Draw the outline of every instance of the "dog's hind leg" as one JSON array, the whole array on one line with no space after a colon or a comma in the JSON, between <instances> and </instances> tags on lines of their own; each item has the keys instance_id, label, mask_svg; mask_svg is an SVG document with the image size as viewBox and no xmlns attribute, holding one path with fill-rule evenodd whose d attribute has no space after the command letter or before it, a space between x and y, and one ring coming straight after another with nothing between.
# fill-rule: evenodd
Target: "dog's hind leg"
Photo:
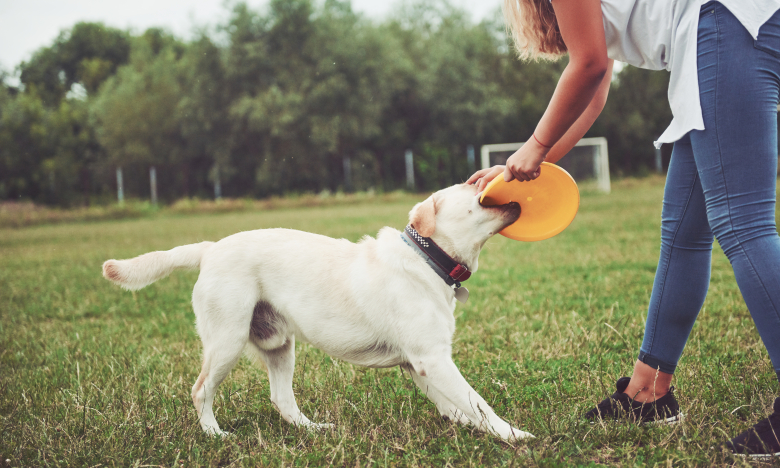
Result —
<instances>
[{"instance_id":1,"label":"dog's hind leg","mask_svg":"<svg viewBox=\"0 0 780 468\"><path fill-rule=\"evenodd\" d=\"M208 434L222 436L227 434L220 429L214 415L213 403L217 388L240 358L248 340L252 306L231 300L224 300L216 303L206 300L197 284L193 296L193 304L197 319L197 328L203 344L203 364L201 372L192 390L192 397L202 429Z\"/></svg>"},{"instance_id":2,"label":"dog's hind leg","mask_svg":"<svg viewBox=\"0 0 780 468\"><path fill-rule=\"evenodd\" d=\"M242 354L246 341L231 336L230 338L234 342L226 342L214 343L207 345L204 341L204 360L201 372L192 390L193 402L198 413L201 426L205 432L211 435L228 435L220 429L213 412L213 403L217 388L234 366Z\"/></svg>"},{"instance_id":3,"label":"dog's hind leg","mask_svg":"<svg viewBox=\"0 0 780 468\"><path fill-rule=\"evenodd\" d=\"M257 352L267 367L271 394L271 401L285 420L294 425L317 429L327 428L333 426L329 424L318 424L311 421L299 410L292 387L295 362L295 337L291 334L281 347L271 350L266 350L256 347Z\"/></svg>"}]
</instances>

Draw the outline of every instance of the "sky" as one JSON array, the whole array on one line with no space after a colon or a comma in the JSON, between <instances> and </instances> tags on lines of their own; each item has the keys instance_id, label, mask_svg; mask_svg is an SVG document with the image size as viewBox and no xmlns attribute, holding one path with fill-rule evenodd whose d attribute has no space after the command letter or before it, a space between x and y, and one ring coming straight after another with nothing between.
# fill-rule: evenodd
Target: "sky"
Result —
<instances>
[{"instance_id":1,"label":"sky","mask_svg":"<svg viewBox=\"0 0 780 468\"><path fill-rule=\"evenodd\" d=\"M11 72L21 61L28 60L34 51L41 47L50 45L62 30L70 27L79 21L99 21L113 27L128 28L140 32L151 26L167 28L180 38L189 38L197 26L212 26L226 19L228 14L225 0L11 0L0 0L0 69ZM469 12L476 23L493 15L499 7L501 0L450 0L451 4ZM353 9L379 21L388 15L399 0L352 0ZM245 0L252 8L260 8L267 4L267 0Z\"/></svg>"}]
</instances>

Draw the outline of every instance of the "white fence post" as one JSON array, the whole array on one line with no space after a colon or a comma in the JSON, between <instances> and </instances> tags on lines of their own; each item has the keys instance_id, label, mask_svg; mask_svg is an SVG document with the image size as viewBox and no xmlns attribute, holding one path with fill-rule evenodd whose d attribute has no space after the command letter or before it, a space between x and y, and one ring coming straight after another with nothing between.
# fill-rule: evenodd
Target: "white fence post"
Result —
<instances>
[{"instance_id":1,"label":"white fence post","mask_svg":"<svg viewBox=\"0 0 780 468\"><path fill-rule=\"evenodd\" d=\"M219 165L215 163L215 171L214 190L214 194L215 200L220 200L222 197L221 182L220 178Z\"/></svg>"},{"instance_id":2,"label":"white fence post","mask_svg":"<svg viewBox=\"0 0 780 468\"><path fill-rule=\"evenodd\" d=\"M405 151L406 174L407 188L414 191L415 185L414 174L413 159L413 155L412 150L409 149Z\"/></svg>"},{"instance_id":3,"label":"white fence post","mask_svg":"<svg viewBox=\"0 0 780 468\"><path fill-rule=\"evenodd\" d=\"M153 166L151 166L149 171L150 179L151 205L156 206L158 202L157 183L156 168Z\"/></svg>"},{"instance_id":4,"label":"white fence post","mask_svg":"<svg viewBox=\"0 0 780 468\"><path fill-rule=\"evenodd\" d=\"M348 192L352 191L352 186L351 165L351 161L350 157L343 157L343 164L344 178L345 190Z\"/></svg>"},{"instance_id":5,"label":"white fence post","mask_svg":"<svg viewBox=\"0 0 780 468\"><path fill-rule=\"evenodd\" d=\"M475 153L474 146L472 145L468 145L467 148L467 159L469 174L470 175L474 173L476 169L475 162Z\"/></svg>"},{"instance_id":6,"label":"white fence post","mask_svg":"<svg viewBox=\"0 0 780 468\"><path fill-rule=\"evenodd\" d=\"M117 192L118 202L121 206L124 202L124 194L123 181L122 168L117 166L116 172L117 186Z\"/></svg>"}]
</instances>

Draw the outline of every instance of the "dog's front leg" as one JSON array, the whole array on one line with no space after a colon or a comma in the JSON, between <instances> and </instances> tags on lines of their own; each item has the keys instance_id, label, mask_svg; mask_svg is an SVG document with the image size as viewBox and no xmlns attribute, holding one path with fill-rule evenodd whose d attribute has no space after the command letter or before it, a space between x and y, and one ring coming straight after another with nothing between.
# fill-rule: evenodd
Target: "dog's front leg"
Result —
<instances>
[{"instance_id":1,"label":"dog's front leg","mask_svg":"<svg viewBox=\"0 0 780 468\"><path fill-rule=\"evenodd\" d=\"M436 404L440 411L452 414L453 418L463 423L468 422L474 425L479 429L498 436L507 441L512 441L535 436L515 428L499 417L487 403L468 383L463 377L449 355L444 354L418 359L412 359L413 378L417 384Z\"/></svg>"},{"instance_id":2,"label":"dog's front leg","mask_svg":"<svg viewBox=\"0 0 780 468\"><path fill-rule=\"evenodd\" d=\"M400 367L406 371L408 371L414 382L423 392L436 406L441 416L446 419L455 421L465 425L470 424L469 419L445 396L434 387L431 384L426 378L419 375L410 364L405 364Z\"/></svg>"}]
</instances>

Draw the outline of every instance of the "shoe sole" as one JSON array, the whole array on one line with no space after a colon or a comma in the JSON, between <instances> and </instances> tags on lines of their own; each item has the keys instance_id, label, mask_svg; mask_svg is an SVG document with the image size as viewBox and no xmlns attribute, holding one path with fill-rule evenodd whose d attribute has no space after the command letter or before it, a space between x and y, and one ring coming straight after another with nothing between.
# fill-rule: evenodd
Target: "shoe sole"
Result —
<instances>
[{"instance_id":1,"label":"shoe sole","mask_svg":"<svg viewBox=\"0 0 780 468\"><path fill-rule=\"evenodd\" d=\"M686 416L681 412L674 416L660 420L649 421L642 423L642 425L663 426L670 426L675 425L682 422Z\"/></svg>"},{"instance_id":2,"label":"shoe sole","mask_svg":"<svg viewBox=\"0 0 780 468\"><path fill-rule=\"evenodd\" d=\"M780 452L772 454L752 454L736 453L732 453L733 456L744 458L749 458L759 460L766 460L780 457Z\"/></svg>"},{"instance_id":3,"label":"shoe sole","mask_svg":"<svg viewBox=\"0 0 780 468\"><path fill-rule=\"evenodd\" d=\"M674 416L660 420L648 421L640 423L639 425L644 426L672 426L682 422L686 416L681 412ZM588 422L592 425L604 420L591 420Z\"/></svg>"}]
</instances>

